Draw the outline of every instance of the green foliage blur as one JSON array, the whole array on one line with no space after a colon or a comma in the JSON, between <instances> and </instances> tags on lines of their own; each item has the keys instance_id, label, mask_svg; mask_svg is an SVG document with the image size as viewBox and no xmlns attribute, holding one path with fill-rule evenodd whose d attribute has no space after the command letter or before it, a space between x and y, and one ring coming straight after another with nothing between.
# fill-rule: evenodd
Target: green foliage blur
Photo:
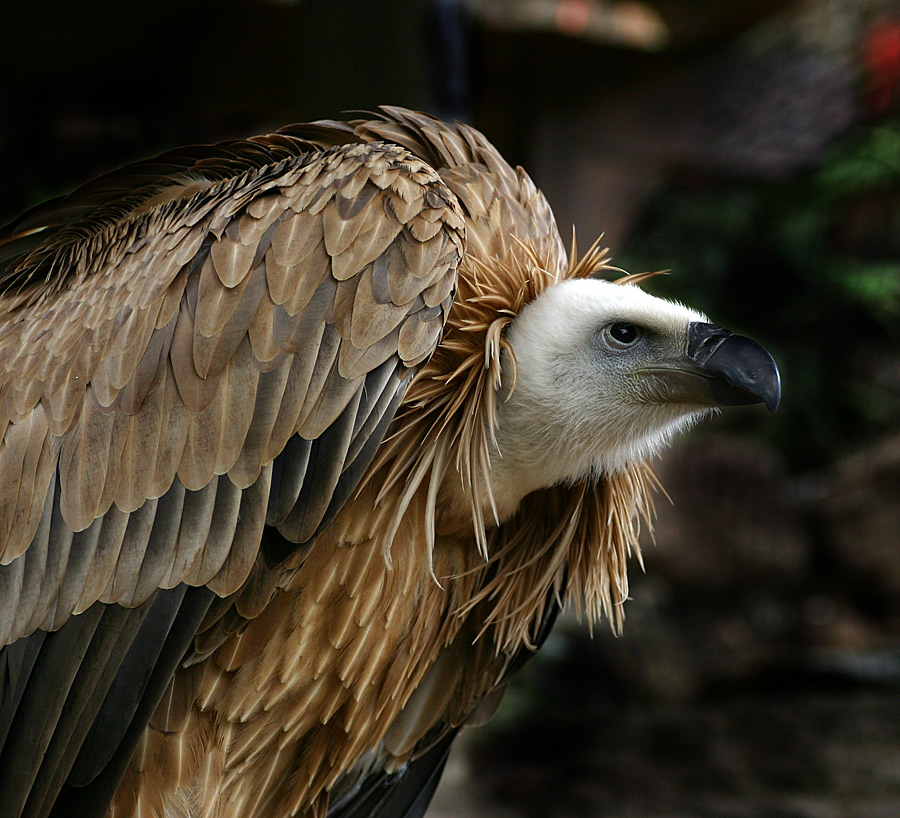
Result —
<instances>
[{"instance_id":1,"label":"green foliage blur","mask_svg":"<svg viewBox=\"0 0 900 818\"><path fill-rule=\"evenodd\" d=\"M900 427L900 170L900 121L859 128L826 153L816 167L790 180L744 180L713 178L696 173L681 175L649 207L620 262L629 271L668 268L672 275L658 278L651 287L657 294L681 298L730 328L753 336L773 352L782 371L784 400L776 418L743 416L738 421L777 446L795 473L819 469Z\"/></svg>"}]
</instances>

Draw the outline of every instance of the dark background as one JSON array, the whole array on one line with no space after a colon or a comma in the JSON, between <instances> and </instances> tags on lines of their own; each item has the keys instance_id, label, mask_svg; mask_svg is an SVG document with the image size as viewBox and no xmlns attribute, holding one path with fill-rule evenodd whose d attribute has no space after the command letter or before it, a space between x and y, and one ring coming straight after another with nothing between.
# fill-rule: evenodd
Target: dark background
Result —
<instances>
[{"instance_id":1,"label":"dark background","mask_svg":"<svg viewBox=\"0 0 900 818\"><path fill-rule=\"evenodd\" d=\"M513 688L496 720L461 743L432 812L436 818L790 816L814 818L876 818L900 814L900 75L900 5L882 0L601 2L593 0L394 0L382 3L242 0L140 2L12 2L3 8L0 77L0 223L104 170L183 144L250 135L285 125L394 103L471 121L546 191L567 239L574 224L583 248L602 232L618 263L630 270L668 269L647 288L705 310L715 322L752 335L773 351L783 371L785 400L774 418L757 407L732 411L680 442L659 466L672 503L660 496L656 543L645 545L646 576L635 567L623 638L563 618L549 644Z\"/></svg>"}]
</instances>

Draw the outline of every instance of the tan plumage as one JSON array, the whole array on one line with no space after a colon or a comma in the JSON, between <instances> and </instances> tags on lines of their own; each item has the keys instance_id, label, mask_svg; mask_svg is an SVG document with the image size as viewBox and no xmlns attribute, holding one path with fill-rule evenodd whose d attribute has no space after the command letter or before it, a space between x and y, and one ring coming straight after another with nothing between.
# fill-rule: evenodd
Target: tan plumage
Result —
<instances>
[{"instance_id":1,"label":"tan plumage","mask_svg":"<svg viewBox=\"0 0 900 818\"><path fill-rule=\"evenodd\" d=\"M478 131L398 109L368 121L300 126L249 141L171 154L103 178L56 204L37 209L0 234L0 477L0 615L5 681L0 692L0 765L22 765L22 774L0 775L0 798L24 815L47 815L51 807L87 814L137 816L226 818L330 816L420 815L425 806L370 800L397 785L385 775L404 767L435 768L456 729L494 707L509 676L541 640L564 599L618 626L627 589L625 561L651 508L652 472L641 455L607 468L592 461L537 486L523 506L514 488L521 447L509 444L516 401L520 348L511 339L520 313L563 280L589 279L608 265L599 250L568 261L549 207L524 171L511 169ZM42 713L36 740L17 734ZM668 424L703 407L673 408ZM677 320L699 318L681 307Z\"/></svg>"}]
</instances>

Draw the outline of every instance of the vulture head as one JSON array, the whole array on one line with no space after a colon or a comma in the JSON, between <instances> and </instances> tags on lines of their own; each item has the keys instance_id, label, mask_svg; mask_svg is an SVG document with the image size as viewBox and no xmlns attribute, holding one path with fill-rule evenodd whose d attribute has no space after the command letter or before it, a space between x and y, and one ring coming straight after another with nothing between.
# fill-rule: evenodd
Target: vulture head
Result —
<instances>
[{"instance_id":1,"label":"vulture head","mask_svg":"<svg viewBox=\"0 0 900 818\"><path fill-rule=\"evenodd\" d=\"M723 405L763 403L773 412L780 400L780 376L772 356L756 342L711 324L702 314L681 305L650 295L624 279L623 285L596 278L568 279L548 288L523 308L506 331L510 350L503 362L503 382L508 385L504 400L497 406L497 454L492 463L494 497L498 504L517 503L525 493L554 484L619 473L655 456L674 435Z\"/></svg>"}]
</instances>

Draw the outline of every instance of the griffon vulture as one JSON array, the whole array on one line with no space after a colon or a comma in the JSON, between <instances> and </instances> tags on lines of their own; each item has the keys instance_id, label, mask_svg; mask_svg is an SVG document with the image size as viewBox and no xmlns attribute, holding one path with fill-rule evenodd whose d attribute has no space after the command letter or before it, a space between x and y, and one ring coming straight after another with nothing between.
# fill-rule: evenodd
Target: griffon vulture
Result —
<instances>
[{"instance_id":1,"label":"griffon vulture","mask_svg":"<svg viewBox=\"0 0 900 818\"><path fill-rule=\"evenodd\" d=\"M756 343L712 325L702 314L643 292L635 276L610 283L603 252L568 259L548 204L522 169L512 169L477 130L387 107L368 121L314 123L251 139L175 151L102 177L27 214L0 233L0 653L0 804L4 816L68 818L357 818L422 816L457 730L490 714L510 677L541 643L566 599L588 615L618 621L627 590L625 562L650 511L654 478L647 461L678 431L722 405L779 401L779 378L773 359Z\"/></svg>"}]
</instances>

